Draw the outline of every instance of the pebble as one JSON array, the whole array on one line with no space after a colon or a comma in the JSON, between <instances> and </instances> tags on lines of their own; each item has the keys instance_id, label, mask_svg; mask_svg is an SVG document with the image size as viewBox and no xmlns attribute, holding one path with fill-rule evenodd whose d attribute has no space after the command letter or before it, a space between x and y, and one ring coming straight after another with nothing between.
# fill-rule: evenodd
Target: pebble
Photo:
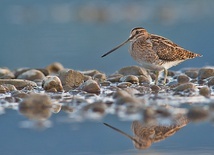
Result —
<instances>
[{"instance_id":1,"label":"pebble","mask_svg":"<svg viewBox=\"0 0 214 155\"><path fill-rule=\"evenodd\" d=\"M70 70L63 70L59 72L59 77L62 83L63 89L66 91L70 91L68 90L74 89L78 87L84 82L84 78L83 74L77 71L69 69Z\"/></svg>"},{"instance_id":2,"label":"pebble","mask_svg":"<svg viewBox=\"0 0 214 155\"><path fill-rule=\"evenodd\" d=\"M100 93L100 87L98 83L94 80L90 79L91 80L88 80L85 82L79 87L80 89L89 93L93 93L98 94Z\"/></svg>"},{"instance_id":3,"label":"pebble","mask_svg":"<svg viewBox=\"0 0 214 155\"><path fill-rule=\"evenodd\" d=\"M86 71L81 71L82 74L87 75L92 77L96 74L97 74L101 73L97 70L88 70Z\"/></svg>"},{"instance_id":4,"label":"pebble","mask_svg":"<svg viewBox=\"0 0 214 155\"><path fill-rule=\"evenodd\" d=\"M2 85L0 85L0 93L3 94L7 92L7 89Z\"/></svg>"},{"instance_id":5,"label":"pebble","mask_svg":"<svg viewBox=\"0 0 214 155\"><path fill-rule=\"evenodd\" d=\"M45 90L49 92L62 92L63 90L62 84L60 79L56 76L47 76L43 79L42 86L44 89Z\"/></svg>"},{"instance_id":6,"label":"pebble","mask_svg":"<svg viewBox=\"0 0 214 155\"><path fill-rule=\"evenodd\" d=\"M176 91L183 91L188 89L191 90L195 90L196 88L196 86L192 83L188 82L190 83L187 83L181 84L173 89Z\"/></svg>"},{"instance_id":7,"label":"pebble","mask_svg":"<svg viewBox=\"0 0 214 155\"><path fill-rule=\"evenodd\" d=\"M61 109L61 105L59 104L53 104L51 110L53 113L59 113Z\"/></svg>"},{"instance_id":8,"label":"pebble","mask_svg":"<svg viewBox=\"0 0 214 155\"><path fill-rule=\"evenodd\" d=\"M187 76L193 79L196 79L198 76L198 71L194 70L186 70L185 73Z\"/></svg>"},{"instance_id":9,"label":"pebble","mask_svg":"<svg viewBox=\"0 0 214 155\"><path fill-rule=\"evenodd\" d=\"M153 93L158 93L161 89L159 86L155 85L151 85L151 87L150 87Z\"/></svg>"},{"instance_id":10,"label":"pebble","mask_svg":"<svg viewBox=\"0 0 214 155\"><path fill-rule=\"evenodd\" d=\"M24 92L19 91L15 91L11 93L11 96L16 98L20 98L23 99L28 97L30 95Z\"/></svg>"},{"instance_id":11,"label":"pebble","mask_svg":"<svg viewBox=\"0 0 214 155\"><path fill-rule=\"evenodd\" d=\"M10 79L15 78L15 75L7 68L0 68L0 79Z\"/></svg>"},{"instance_id":12,"label":"pebble","mask_svg":"<svg viewBox=\"0 0 214 155\"><path fill-rule=\"evenodd\" d=\"M109 81L113 83L118 82L119 82L121 77L123 77L123 75L121 74L114 74L109 76L108 75L107 81Z\"/></svg>"},{"instance_id":13,"label":"pebble","mask_svg":"<svg viewBox=\"0 0 214 155\"><path fill-rule=\"evenodd\" d=\"M208 110L203 109L203 108L198 107L194 107L192 108L188 111L187 116L190 121L196 122L203 121L207 119L209 115Z\"/></svg>"},{"instance_id":14,"label":"pebble","mask_svg":"<svg viewBox=\"0 0 214 155\"><path fill-rule=\"evenodd\" d=\"M118 73L124 75L139 75L137 76L143 75L147 77L148 75L149 77L149 75L146 69L142 68L138 66L129 66L127 67L121 68L119 71L118 69Z\"/></svg>"},{"instance_id":15,"label":"pebble","mask_svg":"<svg viewBox=\"0 0 214 155\"><path fill-rule=\"evenodd\" d=\"M24 88L28 86L36 87L37 85L35 82L27 80L19 79L0 79L0 85L6 84L10 84L15 86L17 90L18 89L19 90Z\"/></svg>"},{"instance_id":16,"label":"pebble","mask_svg":"<svg viewBox=\"0 0 214 155\"><path fill-rule=\"evenodd\" d=\"M190 81L189 77L185 75L178 75L177 78L177 82L180 84L186 83Z\"/></svg>"},{"instance_id":17,"label":"pebble","mask_svg":"<svg viewBox=\"0 0 214 155\"><path fill-rule=\"evenodd\" d=\"M214 68L208 67L204 67L206 68L201 68L199 71L198 75L198 79L201 80L208 78L212 76L214 76Z\"/></svg>"},{"instance_id":18,"label":"pebble","mask_svg":"<svg viewBox=\"0 0 214 155\"><path fill-rule=\"evenodd\" d=\"M106 79L106 75L102 73L98 73L94 75L93 78L95 80L100 83L100 82L104 82Z\"/></svg>"},{"instance_id":19,"label":"pebble","mask_svg":"<svg viewBox=\"0 0 214 155\"><path fill-rule=\"evenodd\" d=\"M51 64L46 67L46 68L50 74L56 74L60 71L65 69L64 68L62 64L58 62L55 62Z\"/></svg>"},{"instance_id":20,"label":"pebble","mask_svg":"<svg viewBox=\"0 0 214 155\"><path fill-rule=\"evenodd\" d=\"M131 86L133 84L130 82L122 82L118 84L117 87L120 88L126 88Z\"/></svg>"},{"instance_id":21,"label":"pebble","mask_svg":"<svg viewBox=\"0 0 214 155\"><path fill-rule=\"evenodd\" d=\"M151 78L146 77L148 76L141 75L139 76L138 77L139 83L145 83L149 84L151 82Z\"/></svg>"},{"instance_id":22,"label":"pebble","mask_svg":"<svg viewBox=\"0 0 214 155\"><path fill-rule=\"evenodd\" d=\"M15 86L10 84L4 84L2 85L6 88L7 92L16 91L17 90Z\"/></svg>"},{"instance_id":23,"label":"pebble","mask_svg":"<svg viewBox=\"0 0 214 155\"><path fill-rule=\"evenodd\" d=\"M129 82L133 84L135 84L139 83L139 80L137 76L131 75L124 75L126 76L121 77L119 81L122 82Z\"/></svg>"},{"instance_id":24,"label":"pebble","mask_svg":"<svg viewBox=\"0 0 214 155\"><path fill-rule=\"evenodd\" d=\"M213 86L214 84L214 76L210 77L207 84L209 85L207 86Z\"/></svg>"},{"instance_id":25,"label":"pebble","mask_svg":"<svg viewBox=\"0 0 214 155\"><path fill-rule=\"evenodd\" d=\"M206 97L210 97L211 95L211 91L209 87L208 86L204 86L200 88L199 93L201 95Z\"/></svg>"},{"instance_id":26,"label":"pebble","mask_svg":"<svg viewBox=\"0 0 214 155\"><path fill-rule=\"evenodd\" d=\"M26 71L22 73L19 75L18 75L17 79L23 79L33 81L40 81L41 80L42 81L45 77L45 76L41 71L33 69Z\"/></svg>"},{"instance_id":27,"label":"pebble","mask_svg":"<svg viewBox=\"0 0 214 155\"><path fill-rule=\"evenodd\" d=\"M111 84L111 82L109 81L103 81L105 82L101 82L100 85L103 86L110 86Z\"/></svg>"},{"instance_id":28,"label":"pebble","mask_svg":"<svg viewBox=\"0 0 214 155\"><path fill-rule=\"evenodd\" d=\"M25 98L19 105L19 109L20 113L24 115L29 118L29 119L42 121L48 119L51 115L51 111L52 103L50 97L44 94L32 94Z\"/></svg>"}]
</instances>

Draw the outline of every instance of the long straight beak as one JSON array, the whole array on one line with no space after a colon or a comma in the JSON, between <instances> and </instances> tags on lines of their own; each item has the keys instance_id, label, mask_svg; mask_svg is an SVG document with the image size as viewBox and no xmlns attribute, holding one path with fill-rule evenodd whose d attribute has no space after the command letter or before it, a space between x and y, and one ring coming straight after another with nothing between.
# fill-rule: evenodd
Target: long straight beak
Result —
<instances>
[{"instance_id":1,"label":"long straight beak","mask_svg":"<svg viewBox=\"0 0 214 155\"><path fill-rule=\"evenodd\" d=\"M128 39L124 42L119 45L108 52L101 56L102 57L104 57L109 54L116 50L125 44L130 41L131 38Z\"/></svg>"},{"instance_id":2,"label":"long straight beak","mask_svg":"<svg viewBox=\"0 0 214 155\"><path fill-rule=\"evenodd\" d=\"M119 129L116 128L106 123L102 123L105 125L120 133L125 136L132 140L136 143L140 143L132 136L131 136L124 132Z\"/></svg>"}]
</instances>

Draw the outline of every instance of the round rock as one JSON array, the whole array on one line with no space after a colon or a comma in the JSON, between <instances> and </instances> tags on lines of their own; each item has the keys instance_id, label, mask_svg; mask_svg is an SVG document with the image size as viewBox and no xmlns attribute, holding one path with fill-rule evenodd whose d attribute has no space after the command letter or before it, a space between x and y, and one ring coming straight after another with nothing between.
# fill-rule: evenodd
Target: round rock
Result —
<instances>
[{"instance_id":1,"label":"round rock","mask_svg":"<svg viewBox=\"0 0 214 155\"><path fill-rule=\"evenodd\" d=\"M62 84L60 80L57 76L47 76L43 79L42 86L44 89L45 90L49 92L55 92L55 90L58 92L62 92L63 90Z\"/></svg>"},{"instance_id":2,"label":"round rock","mask_svg":"<svg viewBox=\"0 0 214 155\"><path fill-rule=\"evenodd\" d=\"M139 80L137 76L131 75L126 75L120 78L120 82L129 82L134 84L139 83Z\"/></svg>"},{"instance_id":3,"label":"round rock","mask_svg":"<svg viewBox=\"0 0 214 155\"><path fill-rule=\"evenodd\" d=\"M196 88L194 84L189 82L190 83L185 83L178 86L173 89L176 91L183 91L188 89L195 90Z\"/></svg>"},{"instance_id":4,"label":"round rock","mask_svg":"<svg viewBox=\"0 0 214 155\"><path fill-rule=\"evenodd\" d=\"M40 81L44 79L45 78L44 74L40 71L38 70L32 69L30 70L29 70L20 74L17 78L18 79L24 79L32 81L38 81L39 80Z\"/></svg>"},{"instance_id":5,"label":"round rock","mask_svg":"<svg viewBox=\"0 0 214 155\"><path fill-rule=\"evenodd\" d=\"M106 79L106 75L102 73L98 73L94 75L93 78L95 80L99 82L104 82Z\"/></svg>"},{"instance_id":6,"label":"round rock","mask_svg":"<svg viewBox=\"0 0 214 155\"><path fill-rule=\"evenodd\" d=\"M177 77L177 81L180 85L181 84L189 82L189 80L190 80L188 76L184 75L180 75Z\"/></svg>"},{"instance_id":7,"label":"round rock","mask_svg":"<svg viewBox=\"0 0 214 155\"><path fill-rule=\"evenodd\" d=\"M204 68L201 68L199 71L198 75L198 79L201 80L208 78L212 76L214 76L214 68L208 67Z\"/></svg>"},{"instance_id":8,"label":"round rock","mask_svg":"<svg viewBox=\"0 0 214 155\"><path fill-rule=\"evenodd\" d=\"M88 80L81 85L80 88L80 89L89 93L93 93L97 94L100 93L100 88L99 84L94 80L90 79Z\"/></svg>"},{"instance_id":9,"label":"round rock","mask_svg":"<svg viewBox=\"0 0 214 155\"><path fill-rule=\"evenodd\" d=\"M209 78L208 82L208 86L213 86L214 84L214 76L213 76Z\"/></svg>"},{"instance_id":10,"label":"round rock","mask_svg":"<svg viewBox=\"0 0 214 155\"><path fill-rule=\"evenodd\" d=\"M17 79L0 79L0 85L6 84L10 84L15 86L17 90L18 89L22 89L28 86L36 87L37 85L35 82L27 80Z\"/></svg>"},{"instance_id":11,"label":"round rock","mask_svg":"<svg viewBox=\"0 0 214 155\"><path fill-rule=\"evenodd\" d=\"M46 67L47 71L48 70L50 74L55 74L64 69L64 68L62 64L58 62L55 62L51 64Z\"/></svg>"},{"instance_id":12,"label":"round rock","mask_svg":"<svg viewBox=\"0 0 214 155\"><path fill-rule=\"evenodd\" d=\"M113 83L118 82L119 82L120 78L124 75L120 74L115 74L108 76L107 81L109 81Z\"/></svg>"},{"instance_id":13,"label":"round rock","mask_svg":"<svg viewBox=\"0 0 214 155\"><path fill-rule=\"evenodd\" d=\"M186 70L185 73L187 76L193 79L196 79L198 76L198 71L194 70Z\"/></svg>"},{"instance_id":14,"label":"round rock","mask_svg":"<svg viewBox=\"0 0 214 155\"><path fill-rule=\"evenodd\" d=\"M0 68L0 79L10 79L15 78L15 75L7 68Z\"/></svg>"},{"instance_id":15,"label":"round rock","mask_svg":"<svg viewBox=\"0 0 214 155\"><path fill-rule=\"evenodd\" d=\"M200 95L207 97L210 97L211 95L211 91L209 87L205 86L202 87L202 89L201 87L199 91Z\"/></svg>"},{"instance_id":16,"label":"round rock","mask_svg":"<svg viewBox=\"0 0 214 155\"><path fill-rule=\"evenodd\" d=\"M118 73L124 75L140 75L149 76L149 75L146 69L142 68L138 66L127 66L129 67L120 68L122 69L118 70Z\"/></svg>"},{"instance_id":17,"label":"round rock","mask_svg":"<svg viewBox=\"0 0 214 155\"><path fill-rule=\"evenodd\" d=\"M206 110L202 108L198 107L193 107L195 108L190 109L187 114L188 119L195 122L203 121L207 119L209 115L208 110Z\"/></svg>"},{"instance_id":18,"label":"round rock","mask_svg":"<svg viewBox=\"0 0 214 155\"><path fill-rule=\"evenodd\" d=\"M63 70L59 72L59 77L62 83L62 85L65 91L70 91L68 90L74 89L80 86L84 81L84 75L81 73L80 72L69 69L70 70Z\"/></svg>"}]
</instances>

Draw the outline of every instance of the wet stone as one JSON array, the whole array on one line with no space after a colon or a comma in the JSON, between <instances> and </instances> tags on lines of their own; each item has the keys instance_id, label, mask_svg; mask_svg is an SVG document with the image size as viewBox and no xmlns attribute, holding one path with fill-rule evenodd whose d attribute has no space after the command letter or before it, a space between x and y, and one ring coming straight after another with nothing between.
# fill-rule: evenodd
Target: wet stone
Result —
<instances>
[{"instance_id":1,"label":"wet stone","mask_svg":"<svg viewBox=\"0 0 214 155\"><path fill-rule=\"evenodd\" d=\"M0 79L0 85L6 84L10 84L15 86L17 90L18 89L22 89L28 86L36 87L37 85L35 82L27 80L17 79Z\"/></svg>"},{"instance_id":2,"label":"wet stone","mask_svg":"<svg viewBox=\"0 0 214 155\"><path fill-rule=\"evenodd\" d=\"M139 77L138 75L139 83L148 83L148 85L151 81L151 78L148 78L148 76L140 75Z\"/></svg>"},{"instance_id":3,"label":"wet stone","mask_svg":"<svg viewBox=\"0 0 214 155\"><path fill-rule=\"evenodd\" d=\"M185 74L189 77L193 79L196 79L198 76L198 71L194 70L188 70L184 72L186 73Z\"/></svg>"},{"instance_id":4,"label":"wet stone","mask_svg":"<svg viewBox=\"0 0 214 155\"><path fill-rule=\"evenodd\" d=\"M199 94L206 97L210 97L211 95L211 91L209 87L205 86L204 85L201 89L200 87Z\"/></svg>"},{"instance_id":5,"label":"wet stone","mask_svg":"<svg viewBox=\"0 0 214 155\"><path fill-rule=\"evenodd\" d=\"M133 84L130 82L122 82L118 84L117 87L120 88L126 88L131 86Z\"/></svg>"},{"instance_id":6,"label":"wet stone","mask_svg":"<svg viewBox=\"0 0 214 155\"><path fill-rule=\"evenodd\" d=\"M153 93L157 93L162 89L160 87L156 85L153 85L150 87Z\"/></svg>"},{"instance_id":7,"label":"wet stone","mask_svg":"<svg viewBox=\"0 0 214 155\"><path fill-rule=\"evenodd\" d=\"M184 75L181 75L177 76L177 82L180 84L186 83L190 81L188 80L190 80L188 76Z\"/></svg>"},{"instance_id":8,"label":"wet stone","mask_svg":"<svg viewBox=\"0 0 214 155\"><path fill-rule=\"evenodd\" d=\"M40 71L38 70L32 69L30 70L29 70L20 74L17 78L18 79L24 79L32 81L36 81L39 80L39 81L44 79L45 78L44 74Z\"/></svg>"},{"instance_id":9,"label":"wet stone","mask_svg":"<svg viewBox=\"0 0 214 155\"><path fill-rule=\"evenodd\" d=\"M126 75L120 78L120 82L129 82L135 84L139 83L139 80L137 76L131 75Z\"/></svg>"},{"instance_id":10,"label":"wet stone","mask_svg":"<svg viewBox=\"0 0 214 155\"><path fill-rule=\"evenodd\" d=\"M103 86L110 86L111 84L111 82L109 81L103 81L105 82L101 82L100 85Z\"/></svg>"},{"instance_id":11,"label":"wet stone","mask_svg":"<svg viewBox=\"0 0 214 155\"><path fill-rule=\"evenodd\" d=\"M214 68L207 67L205 68L201 68L199 71L198 75L198 79L201 80L208 78L212 76L214 76Z\"/></svg>"},{"instance_id":12,"label":"wet stone","mask_svg":"<svg viewBox=\"0 0 214 155\"><path fill-rule=\"evenodd\" d=\"M198 107L194 107L192 108L188 111L187 116L190 121L196 122L203 121L207 119L209 115L208 110L203 109L203 108Z\"/></svg>"},{"instance_id":13,"label":"wet stone","mask_svg":"<svg viewBox=\"0 0 214 155\"><path fill-rule=\"evenodd\" d=\"M53 104L51 110L53 113L59 113L61 109L61 105L59 104Z\"/></svg>"},{"instance_id":14,"label":"wet stone","mask_svg":"<svg viewBox=\"0 0 214 155\"><path fill-rule=\"evenodd\" d=\"M98 82L104 82L106 79L106 75L102 73L98 73L94 75L93 78L95 80Z\"/></svg>"},{"instance_id":15,"label":"wet stone","mask_svg":"<svg viewBox=\"0 0 214 155\"><path fill-rule=\"evenodd\" d=\"M0 93L3 94L7 92L6 88L2 85L0 85Z\"/></svg>"},{"instance_id":16,"label":"wet stone","mask_svg":"<svg viewBox=\"0 0 214 155\"><path fill-rule=\"evenodd\" d=\"M50 74L56 74L60 71L64 69L63 65L62 64L58 62L55 62L51 64L46 67L46 68Z\"/></svg>"},{"instance_id":17,"label":"wet stone","mask_svg":"<svg viewBox=\"0 0 214 155\"><path fill-rule=\"evenodd\" d=\"M191 90L195 90L196 88L194 84L192 83L185 83L183 84L182 84L174 88L175 91L183 91L188 89Z\"/></svg>"},{"instance_id":18,"label":"wet stone","mask_svg":"<svg viewBox=\"0 0 214 155\"><path fill-rule=\"evenodd\" d=\"M107 81L109 81L113 83L121 81L120 80L120 78L124 75L120 74L112 74L114 75L110 75L107 79Z\"/></svg>"},{"instance_id":19,"label":"wet stone","mask_svg":"<svg viewBox=\"0 0 214 155\"><path fill-rule=\"evenodd\" d=\"M49 92L62 92L63 90L62 84L60 80L57 76L47 76L43 79L42 86L44 89L45 90Z\"/></svg>"},{"instance_id":20,"label":"wet stone","mask_svg":"<svg viewBox=\"0 0 214 155\"><path fill-rule=\"evenodd\" d=\"M65 91L69 91L70 90L78 87L84 82L84 78L83 74L77 71L71 70L63 70L59 72L59 77L62 83L62 85Z\"/></svg>"},{"instance_id":21,"label":"wet stone","mask_svg":"<svg viewBox=\"0 0 214 155\"><path fill-rule=\"evenodd\" d=\"M16 91L17 90L15 86L10 84L4 84L2 85L6 88L7 92Z\"/></svg>"},{"instance_id":22,"label":"wet stone","mask_svg":"<svg viewBox=\"0 0 214 155\"><path fill-rule=\"evenodd\" d=\"M98 94L100 93L100 87L98 83L94 80L90 79L91 80L88 80L85 82L79 87L80 89L89 93L93 93Z\"/></svg>"},{"instance_id":23,"label":"wet stone","mask_svg":"<svg viewBox=\"0 0 214 155\"><path fill-rule=\"evenodd\" d=\"M10 79L15 78L15 75L7 68L0 68L0 79Z\"/></svg>"},{"instance_id":24,"label":"wet stone","mask_svg":"<svg viewBox=\"0 0 214 155\"><path fill-rule=\"evenodd\" d=\"M151 89L149 86L138 86L134 88L140 92L138 93L144 94L151 93L152 90Z\"/></svg>"},{"instance_id":25,"label":"wet stone","mask_svg":"<svg viewBox=\"0 0 214 155\"><path fill-rule=\"evenodd\" d=\"M209 78L208 82L208 86L213 86L214 84L214 76L213 76Z\"/></svg>"},{"instance_id":26,"label":"wet stone","mask_svg":"<svg viewBox=\"0 0 214 155\"><path fill-rule=\"evenodd\" d=\"M86 81L90 79L92 79L92 77L87 75L84 75L84 81Z\"/></svg>"},{"instance_id":27,"label":"wet stone","mask_svg":"<svg viewBox=\"0 0 214 155\"><path fill-rule=\"evenodd\" d=\"M140 75L149 76L149 75L146 69L142 68L138 66L127 66L129 67L120 68L122 69L118 70L118 73L124 75Z\"/></svg>"},{"instance_id":28,"label":"wet stone","mask_svg":"<svg viewBox=\"0 0 214 155\"><path fill-rule=\"evenodd\" d=\"M11 94L13 96L11 97L19 98L23 99L28 97L29 95L26 93L20 91L16 91Z\"/></svg>"},{"instance_id":29,"label":"wet stone","mask_svg":"<svg viewBox=\"0 0 214 155\"><path fill-rule=\"evenodd\" d=\"M101 73L97 70L88 70L86 71L81 71L82 74L87 75L92 77L96 74L97 74Z\"/></svg>"}]
</instances>

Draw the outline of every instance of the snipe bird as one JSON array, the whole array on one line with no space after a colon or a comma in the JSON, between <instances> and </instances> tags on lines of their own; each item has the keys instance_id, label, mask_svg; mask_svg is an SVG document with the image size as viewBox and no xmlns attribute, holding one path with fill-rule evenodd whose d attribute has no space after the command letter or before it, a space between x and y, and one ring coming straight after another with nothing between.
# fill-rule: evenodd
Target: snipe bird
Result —
<instances>
[{"instance_id":1,"label":"snipe bird","mask_svg":"<svg viewBox=\"0 0 214 155\"><path fill-rule=\"evenodd\" d=\"M166 84L167 74L167 70L172 67L177 65L182 62L188 59L191 59L197 57L201 57L201 55L199 54L194 53L185 49L174 43L170 40L164 37L147 32L147 30L141 27L137 27L137 28L132 29L129 37L126 41L122 43L103 55L102 54L102 58L111 53L130 41L130 47L129 51L134 60L138 62L140 65L146 69L150 70L155 71L156 76L155 81L155 85L159 84L158 83L159 72L164 71L164 82L162 83Z\"/></svg>"}]
</instances>

